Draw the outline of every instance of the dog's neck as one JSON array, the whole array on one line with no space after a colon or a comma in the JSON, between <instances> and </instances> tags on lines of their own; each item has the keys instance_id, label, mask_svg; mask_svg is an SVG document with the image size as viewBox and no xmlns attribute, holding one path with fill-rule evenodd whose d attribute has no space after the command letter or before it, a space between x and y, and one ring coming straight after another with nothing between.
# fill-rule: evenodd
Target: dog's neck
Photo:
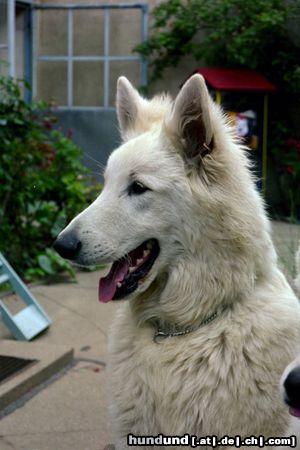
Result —
<instances>
[{"instance_id":1,"label":"dog's neck","mask_svg":"<svg viewBox=\"0 0 300 450\"><path fill-rule=\"evenodd\" d=\"M183 330L198 327L216 312L222 309L225 305L229 306L240 302L251 295L257 283L264 277L263 273L258 272L253 258L246 258L243 252L230 255L230 246L226 245L226 252L223 256L224 250L221 242L215 250L219 257L211 254L207 256L205 252L196 254L183 258L156 278L147 290L139 295L131 301L133 316L139 325L144 323L157 324L164 330L175 329ZM229 263L234 260L234 264ZM270 267L272 262L270 259Z\"/></svg>"},{"instance_id":2,"label":"dog's neck","mask_svg":"<svg viewBox=\"0 0 300 450\"><path fill-rule=\"evenodd\" d=\"M190 261L191 267L186 267L186 271L179 267L174 268L170 273L163 273L156 279L146 291L135 298L131 301L131 305L134 317L139 325L145 323L156 324L162 330L179 330L194 329L198 327L216 313L218 313L225 305L229 306L240 299L240 291L234 289L233 283L226 291L223 285L219 282L216 274L211 274L205 278L199 268L196 272L195 265ZM240 286L246 294L246 288L240 282Z\"/></svg>"}]
</instances>

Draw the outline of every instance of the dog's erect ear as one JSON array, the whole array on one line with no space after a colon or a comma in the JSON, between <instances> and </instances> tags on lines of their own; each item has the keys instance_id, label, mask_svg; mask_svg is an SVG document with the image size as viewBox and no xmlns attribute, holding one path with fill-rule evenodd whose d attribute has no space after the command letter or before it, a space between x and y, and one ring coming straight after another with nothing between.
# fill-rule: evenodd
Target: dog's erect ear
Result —
<instances>
[{"instance_id":1,"label":"dog's erect ear","mask_svg":"<svg viewBox=\"0 0 300 450\"><path fill-rule=\"evenodd\" d=\"M120 130L123 140L126 140L131 131L134 129L135 123L137 119L140 98L139 94L126 77L123 76L118 79L117 86L116 106L117 114Z\"/></svg>"},{"instance_id":2,"label":"dog's erect ear","mask_svg":"<svg viewBox=\"0 0 300 450\"><path fill-rule=\"evenodd\" d=\"M173 108L170 119L166 125L169 132L177 136L183 142L185 154L189 158L193 158L197 156L203 157L212 150L213 144L213 133L210 112L210 105L211 101L204 79L201 75L197 74L189 78L183 86L176 99Z\"/></svg>"}]
</instances>

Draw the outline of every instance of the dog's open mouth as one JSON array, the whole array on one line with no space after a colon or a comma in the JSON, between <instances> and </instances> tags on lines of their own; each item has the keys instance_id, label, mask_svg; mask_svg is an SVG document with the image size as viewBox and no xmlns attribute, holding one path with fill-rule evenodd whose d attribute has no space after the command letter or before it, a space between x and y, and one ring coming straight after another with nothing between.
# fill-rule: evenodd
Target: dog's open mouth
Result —
<instances>
[{"instance_id":1,"label":"dog's open mouth","mask_svg":"<svg viewBox=\"0 0 300 450\"><path fill-rule=\"evenodd\" d=\"M99 300L105 303L111 300L118 300L123 298L134 291L138 287L138 283L148 274L154 263L159 253L159 245L157 239L151 239L146 241L123 257L117 261L114 262L107 276L100 279L99 284Z\"/></svg>"},{"instance_id":2,"label":"dog's open mouth","mask_svg":"<svg viewBox=\"0 0 300 450\"><path fill-rule=\"evenodd\" d=\"M292 399L290 399L288 395L285 392L284 399L284 400L287 406L289 406L289 414L295 417L300 418L300 392L298 391L299 392L295 392Z\"/></svg>"},{"instance_id":3,"label":"dog's open mouth","mask_svg":"<svg viewBox=\"0 0 300 450\"><path fill-rule=\"evenodd\" d=\"M300 410L299 408L295 408L291 407L289 409L290 416L291 415L295 417L300 418Z\"/></svg>"}]
</instances>

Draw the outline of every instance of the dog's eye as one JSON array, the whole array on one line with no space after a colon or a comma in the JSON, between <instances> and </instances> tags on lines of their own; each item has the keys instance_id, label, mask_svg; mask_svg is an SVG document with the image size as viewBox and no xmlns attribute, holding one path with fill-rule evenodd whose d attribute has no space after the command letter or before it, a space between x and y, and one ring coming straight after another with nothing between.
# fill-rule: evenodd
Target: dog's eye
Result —
<instances>
[{"instance_id":1,"label":"dog's eye","mask_svg":"<svg viewBox=\"0 0 300 450\"><path fill-rule=\"evenodd\" d=\"M140 195L147 191L147 190L151 190L148 188L140 182L136 181L134 181L129 187L129 191L128 189L129 195Z\"/></svg>"}]
</instances>

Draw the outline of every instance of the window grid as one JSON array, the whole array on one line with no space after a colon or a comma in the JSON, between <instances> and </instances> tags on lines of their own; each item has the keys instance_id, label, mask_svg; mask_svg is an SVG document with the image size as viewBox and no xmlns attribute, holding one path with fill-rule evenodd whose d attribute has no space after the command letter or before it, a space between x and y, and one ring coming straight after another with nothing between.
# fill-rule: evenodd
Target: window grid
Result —
<instances>
[{"instance_id":1,"label":"window grid","mask_svg":"<svg viewBox=\"0 0 300 450\"><path fill-rule=\"evenodd\" d=\"M110 10L115 9L140 9L142 14L141 21L141 39L142 43L147 37L148 17L148 4L135 3L137 4L93 5L35 5L34 10L34 31L36 35L33 41L37 43L37 25L36 10L67 10L68 14L67 19L67 47L68 49L67 56L54 55L50 56L37 55L37 44L34 49L33 92L35 97L37 93L37 69L38 63L43 61L52 62L56 62L63 61L67 62L67 105L58 107L61 109L104 109L110 108L109 101L110 73L110 62L115 61L125 61L140 62L140 79L141 85L146 85L147 81L147 62L142 56L109 56L110 46ZM91 10L104 9L104 52L103 56L94 55L84 56L74 56L74 19L73 14L74 10ZM103 86L104 98L102 107L78 107L74 106L73 95L74 89L73 76L74 78L73 63L76 61L83 61L87 62L104 61L104 75Z\"/></svg>"},{"instance_id":2,"label":"window grid","mask_svg":"<svg viewBox=\"0 0 300 450\"><path fill-rule=\"evenodd\" d=\"M4 22L6 25L7 29L6 42L0 42L0 50L7 49L7 53L8 73L10 77L15 77L15 0L9 0L2 2L3 9L6 9L6 17Z\"/></svg>"}]
</instances>

